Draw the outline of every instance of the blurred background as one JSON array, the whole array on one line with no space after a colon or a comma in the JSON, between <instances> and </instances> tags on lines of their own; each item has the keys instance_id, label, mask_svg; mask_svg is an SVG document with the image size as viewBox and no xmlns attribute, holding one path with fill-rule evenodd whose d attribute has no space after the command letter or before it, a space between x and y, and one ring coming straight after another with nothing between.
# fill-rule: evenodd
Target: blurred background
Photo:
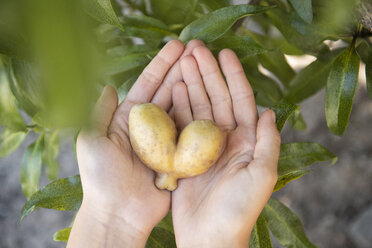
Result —
<instances>
[{"instance_id":1,"label":"blurred background","mask_svg":"<svg viewBox=\"0 0 372 248\"><path fill-rule=\"evenodd\" d=\"M53 234L69 225L74 213L43 209L35 212L25 218L21 224L17 224L23 204L33 191L21 187L20 176L25 153L41 136L47 144L42 156L43 165L39 185L30 185L37 188L45 186L53 179L79 174L74 151L74 137L79 127L86 125L91 107L103 85L110 84L117 88L120 98L124 98L126 93L145 66L167 40L176 38L187 24L207 13L230 4L228 0L209 1L205 0L191 1L187 8L167 4L167 0L125 0L110 1L68 0L51 2L47 0L0 0L0 122L1 140L5 140L5 133L13 134L20 146L11 154L0 160L0 248L14 248L65 247L65 243L53 241ZM241 61L250 67L247 74L257 94L257 102L264 108L274 106L291 88L290 81L300 72L323 54L348 45L354 41L355 32L362 37L355 45L362 60L359 72L359 85L355 98L348 128L342 137L333 135L326 123L324 107L326 77L314 73L314 89L294 103L301 103L301 111L297 121L306 123L307 129L299 131L288 123L281 134L283 143L306 141L320 143L338 157L338 162L332 166L320 163L311 166L312 171L274 194L282 202L298 215L310 240L319 247L347 248L351 247L372 248L372 137L371 133L372 113L372 102L367 92L364 62L368 59L366 55L372 31L372 16L359 22L371 27L370 33L365 29L360 29L350 13L352 2L368 2L364 0L349 1L341 0L313 0L314 20L308 20L309 16L298 16L296 6L290 0L244 1L233 1L233 3L278 4L282 12L272 12L239 21L229 30L224 31L222 39L238 33L247 37L241 47L235 45ZM372 10L362 4L364 13L371 14ZM132 14L144 14L150 15L142 19ZM211 43L217 49L222 43ZM55 133L61 140L52 138ZM269 62L279 62L272 67ZM0 158L4 151L1 147ZM285 14L278 18L278 13ZM305 18L311 25L300 18Z\"/></svg>"}]
</instances>

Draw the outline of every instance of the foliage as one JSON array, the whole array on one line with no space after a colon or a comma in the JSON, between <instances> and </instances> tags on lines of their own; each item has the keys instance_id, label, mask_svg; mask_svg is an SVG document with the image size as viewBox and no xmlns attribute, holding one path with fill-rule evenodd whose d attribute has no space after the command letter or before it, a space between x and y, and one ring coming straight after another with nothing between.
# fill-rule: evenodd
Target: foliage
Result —
<instances>
[{"instance_id":1,"label":"foliage","mask_svg":"<svg viewBox=\"0 0 372 248\"><path fill-rule=\"evenodd\" d=\"M301 114L299 103L326 87L325 104L326 121L331 132L337 135L343 135L347 127L355 93L358 86L359 61L366 63L367 89L372 98L372 46L370 29L365 26L355 1L345 0L253 0L248 4L234 5L228 0L191 0L185 1L163 0L82 0L48 1L2 0L0 6L0 124L3 128L0 137L0 156L5 157L19 147L31 131L39 136L25 151L22 162L21 181L23 191L28 200L22 210L21 220L37 208L51 208L63 211L76 211L80 206L83 194L79 176L58 179L59 165L57 161L59 150L60 138L77 131L82 125L87 124L91 107L103 85L110 84L117 88L120 99L124 97L143 69L168 40L177 38L185 42L194 39L202 39L216 56L219 50L228 47L237 53L255 93L257 104L271 108L276 112L278 129L282 130L287 120L298 130L306 130L306 124ZM305 234L300 221L291 210L275 199L271 199L258 219L251 236L250 247L272 247L269 230L280 244L287 247L314 247ZM338 158L319 143L296 143L282 144L278 170L279 178L274 190L279 190L291 181L299 178L310 172L308 168L312 163L328 161L333 164ZM153 230L146 247L175 247L171 218L170 214ZM299 55L310 54L317 59L297 73L287 62L285 55ZM39 190L39 179L44 164L51 183ZM70 227L54 233L54 241L67 241ZM334 49L328 44L339 39L344 45L340 48ZM262 67L271 72L270 77L262 72ZM368 0L360 0L367 4Z\"/></svg>"}]
</instances>

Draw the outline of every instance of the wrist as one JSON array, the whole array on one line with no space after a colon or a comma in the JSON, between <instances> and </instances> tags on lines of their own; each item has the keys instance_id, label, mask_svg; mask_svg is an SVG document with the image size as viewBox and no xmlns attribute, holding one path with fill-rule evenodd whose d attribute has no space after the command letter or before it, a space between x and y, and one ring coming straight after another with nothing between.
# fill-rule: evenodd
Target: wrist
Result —
<instances>
[{"instance_id":1,"label":"wrist","mask_svg":"<svg viewBox=\"0 0 372 248\"><path fill-rule=\"evenodd\" d=\"M82 205L77 215L74 225L77 224L89 235L77 235L81 237L90 237L92 243L95 243L99 247L144 247L151 232L146 229L141 229L134 224L129 222L121 212L116 209L105 210L97 209L93 204L88 204L83 201Z\"/></svg>"}]
</instances>

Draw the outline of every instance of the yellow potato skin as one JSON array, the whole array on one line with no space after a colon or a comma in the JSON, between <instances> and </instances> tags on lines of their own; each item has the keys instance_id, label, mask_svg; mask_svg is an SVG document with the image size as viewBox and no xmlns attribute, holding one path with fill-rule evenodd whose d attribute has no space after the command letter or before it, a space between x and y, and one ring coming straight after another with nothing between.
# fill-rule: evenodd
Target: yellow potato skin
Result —
<instances>
[{"instance_id":1,"label":"yellow potato skin","mask_svg":"<svg viewBox=\"0 0 372 248\"><path fill-rule=\"evenodd\" d=\"M216 161L218 159L223 143L223 137L222 133L218 127L213 121L207 120L197 120L190 123L181 133L178 142L175 158L175 170L181 178L189 177L201 174L208 170Z\"/></svg>"},{"instance_id":2,"label":"yellow potato skin","mask_svg":"<svg viewBox=\"0 0 372 248\"><path fill-rule=\"evenodd\" d=\"M223 149L223 135L220 129L213 121L207 120L198 120L191 122L181 133L177 145L176 144L177 131L174 123L165 111L155 104L149 103L135 105L131 110L129 116L129 135L132 146L137 155L144 164L158 173L154 184L160 189L166 189L172 191L177 188L177 179L195 176L203 173L209 169L217 160Z\"/></svg>"},{"instance_id":3,"label":"yellow potato skin","mask_svg":"<svg viewBox=\"0 0 372 248\"><path fill-rule=\"evenodd\" d=\"M138 104L132 107L129 116L129 131L131 144L137 155L141 160L145 164L152 169L160 173L167 173L173 171L174 157L176 146L176 139L177 131L174 123L165 111L155 104L145 103L147 104Z\"/></svg>"}]
</instances>

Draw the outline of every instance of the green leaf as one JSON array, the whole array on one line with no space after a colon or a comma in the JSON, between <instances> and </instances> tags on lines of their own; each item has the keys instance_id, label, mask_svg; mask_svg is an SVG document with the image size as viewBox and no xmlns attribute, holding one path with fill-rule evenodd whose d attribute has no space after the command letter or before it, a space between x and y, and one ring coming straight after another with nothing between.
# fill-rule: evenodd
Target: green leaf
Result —
<instances>
[{"instance_id":1,"label":"green leaf","mask_svg":"<svg viewBox=\"0 0 372 248\"><path fill-rule=\"evenodd\" d=\"M83 193L80 179L80 175L73 176L56 180L49 184L32 195L30 199L26 202L22 209L21 213L20 222L25 217L33 212L36 208L43 207L41 208L55 209L61 211L74 211L79 209L82 201Z\"/></svg>"},{"instance_id":2,"label":"green leaf","mask_svg":"<svg viewBox=\"0 0 372 248\"><path fill-rule=\"evenodd\" d=\"M274 192L279 190L285 186L290 182L300 178L311 171L312 170L294 170L287 173L283 174L279 176L276 184L274 188Z\"/></svg>"},{"instance_id":3,"label":"green leaf","mask_svg":"<svg viewBox=\"0 0 372 248\"><path fill-rule=\"evenodd\" d=\"M366 72L366 77L367 89L370 97L372 98L372 47L370 47L369 50L368 55L368 59L366 63L365 74Z\"/></svg>"},{"instance_id":4,"label":"green leaf","mask_svg":"<svg viewBox=\"0 0 372 248\"><path fill-rule=\"evenodd\" d=\"M327 124L330 130L337 135L343 135L348 125L352 107L353 99L355 95L358 83L358 77L360 60L356 52L353 43L340 55L334 60L327 82L325 100L325 112Z\"/></svg>"},{"instance_id":5,"label":"green leaf","mask_svg":"<svg viewBox=\"0 0 372 248\"><path fill-rule=\"evenodd\" d=\"M217 10L207 14L198 19L191 23L183 29L179 37L179 39L186 43L187 42L193 39L198 39L208 43L213 41L220 37L229 30L234 23L240 18L254 14L261 13L274 7L271 6L257 6L245 4L240 5L236 5L223 8Z\"/></svg>"},{"instance_id":6,"label":"green leaf","mask_svg":"<svg viewBox=\"0 0 372 248\"><path fill-rule=\"evenodd\" d=\"M169 231L170 232L174 234L173 224L172 219L172 213L170 210L167 215L166 214L166 218L165 216L162 221L158 223L157 227L162 228Z\"/></svg>"},{"instance_id":7,"label":"green leaf","mask_svg":"<svg viewBox=\"0 0 372 248\"><path fill-rule=\"evenodd\" d=\"M307 126L300 111L300 109L297 109L291 116L289 120L291 124L292 128L296 129L297 130L302 131L306 130Z\"/></svg>"},{"instance_id":8,"label":"green leaf","mask_svg":"<svg viewBox=\"0 0 372 248\"><path fill-rule=\"evenodd\" d=\"M312 4L312 0L289 0L290 3L297 13L302 19L308 23L311 23L313 18Z\"/></svg>"},{"instance_id":9,"label":"green leaf","mask_svg":"<svg viewBox=\"0 0 372 248\"><path fill-rule=\"evenodd\" d=\"M135 68L147 65L157 53L158 51L159 50L143 52L138 52L112 58L110 60L106 66L105 73L108 75L113 75L125 72Z\"/></svg>"},{"instance_id":10,"label":"green leaf","mask_svg":"<svg viewBox=\"0 0 372 248\"><path fill-rule=\"evenodd\" d=\"M276 104L282 97L282 93L280 88L278 84L272 79L264 75L259 71L257 66L257 62L253 56L247 59L243 60L242 63L246 76L253 89L254 90L257 104L266 107L270 107Z\"/></svg>"},{"instance_id":11,"label":"green leaf","mask_svg":"<svg viewBox=\"0 0 372 248\"><path fill-rule=\"evenodd\" d=\"M42 157L44 142L44 138L42 133L35 142L29 146L27 148L23 156L21 166L21 173L20 178L23 192L26 198L29 199L33 193L37 191L39 187L39 180L41 175Z\"/></svg>"},{"instance_id":12,"label":"green leaf","mask_svg":"<svg viewBox=\"0 0 372 248\"><path fill-rule=\"evenodd\" d=\"M296 74L295 72L290 66L287 62L284 56L284 54L279 51L273 51L263 54L259 54L259 58L261 65L276 75L285 86L288 86L290 81L291 81Z\"/></svg>"},{"instance_id":13,"label":"green leaf","mask_svg":"<svg viewBox=\"0 0 372 248\"><path fill-rule=\"evenodd\" d=\"M137 37L142 38L146 40L158 39L160 41L166 36L177 36L169 30L168 26L161 21L155 18L143 15L127 15L120 18L120 20L125 27L124 35L125 34L131 37Z\"/></svg>"},{"instance_id":14,"label":"green leaf","mask_svg":"<svg viewBox=\"0 0 372 248\"><path fill-rule=\"evenodd\" d=\"M290 248L306 247L307 248L315 248L316 246L309 241L305 233L301 222L297 216L288 208L283 204L277 200L271 198L264 208L263 214L268 224L270 230L275 237L281 245Z\"/></svg>"},{"instance_id":15,"label":"green leaf","mask_svg":"<svg viewBox=\"0 0 372 248\"><path fill-rule=\"evenodd\" d=\"M276 122L278 130L281 131L284 126L284 125L291 115L299 108L298 106L288 102L284 100L281 100L279 103L272 107L270 108L275 112L276 116Z\"/></svg>"},{"instance_id":16,"label":"green leaf","mask_svg":"<svg viewBox=\"0 0 372 248\"><path fill-rule=\"evenodd\" d=\"M152 231L147 241L146 248L176 248L176 244L174 235L169 231L165 229L159 227L155 227Z\"/></svg>"},{"instance_id":17,"label":"green leaf","mask_svg":"<svg viewBox=\"0 0 372 248\"><path fill-rule=\"evenodd\" d=\"M15 131L8 129L4 129L0 135L0 157L5 157L9 154L16 150L22 143L26 137L27 136L27 132L21 131Z\"/></svg>"},{"instance_id":18,"label":"green leaf","mask_svg":"<svg viewBox=\"0 0 372 248\"><path fill-rule=\"evenodd\" d=\"M241 60L245 59L246 57L255 55L263 53L264 53L268 50L265 49L248 36L238 36L235 35L231 36L225 36L218 39L208 44L208 48L215 54L219 54L217 53L225 48L229 48L233 50Z\"/></svg>"},{"instance_id":19,"label":"green leaf","mask_svg":"<svg viewBox=\"0 0 372 248\"><path fill-rule=\"evenodd\" d=\"M120 22L113 8L110 0L86 0L84 1L85 7L85 9L89 15L90 15L98 21L102 23L110 24L115 26L123 30L123 27Z\"/></svg>"},{"instance_id":20,"label":"green leaf","mask_svg":"<svg viewBox=\"0 0 372 248\"><path fill-rule=\"evenodd\" d=\"M65 242L67 243L70 233L72 228L70 227L66 228L65 228L54 233L53 238L54 241Z\"/></svg>"},{"instance_id":21,"label":"green leaf","mask_svg":"<svg viewBox=\"0 0 372 248\"><path fill-rule=\"evenodd\" d=\"M316 162L321 162L330 161L330 165L332 165L337 161L337 157L333 154L327 149L321 145L316 143L308 142L297 142L295 143L289 143L281 145L278 167L278 176L281 176L289 172L298 170L306 167Z\"/></svg>"},{"instance_id":22,"label":"green leaf","mask_svg":"<svg viewBox=\"0 0 372 248\"><path fill-rule=\"evenodd\" d=\"M44 137L44 145L43 158L43 162L46 166L46 174L49 180L53 180L57 179L59 171L59 164L56 159L59 153L60 146L59 137L59 130L56 130L50 133L46 133Z\"/></svg>"},{"instance_id":23,"label":"green leaf","mask_svg":"<svg viewBox=\"0 0 372 248\"><path fill-rule=\"evenodd\" d=\"M267 223L263 215L264 214L260 214L250 236L249 248L271 248L273 247L270 236L268 228Z\"/></svg>"},{"instance_id":24,"label":"green leaf","mask_svg":"<svg viewBox=\"0 0 372 248\"><path fill-rule=\"evenodd\" d=\"M290 83L287 89L284 94L285 95L285 99L291 102L296 103L300 102L316 93L326 85L327 80L332 63L336 57L342 51L339 49L332 51L326 51L322 54L316 60L296 74L296 75Z\"/></svg>"},{"instance_id":25,"label":"green leaf","mask_svg":"<svg viewBox=\"0 0 372 248\"><path fill-rule=\"evenodd\" d=\"M16 100L9 86L8 78L7 78L5 70L2 65L1 58L0 56L0 125L4 126L11 129L18 131L25 131L26 129L25 124L21 116L18 111L16 104Z\"/></svg>"}]
</instances>

